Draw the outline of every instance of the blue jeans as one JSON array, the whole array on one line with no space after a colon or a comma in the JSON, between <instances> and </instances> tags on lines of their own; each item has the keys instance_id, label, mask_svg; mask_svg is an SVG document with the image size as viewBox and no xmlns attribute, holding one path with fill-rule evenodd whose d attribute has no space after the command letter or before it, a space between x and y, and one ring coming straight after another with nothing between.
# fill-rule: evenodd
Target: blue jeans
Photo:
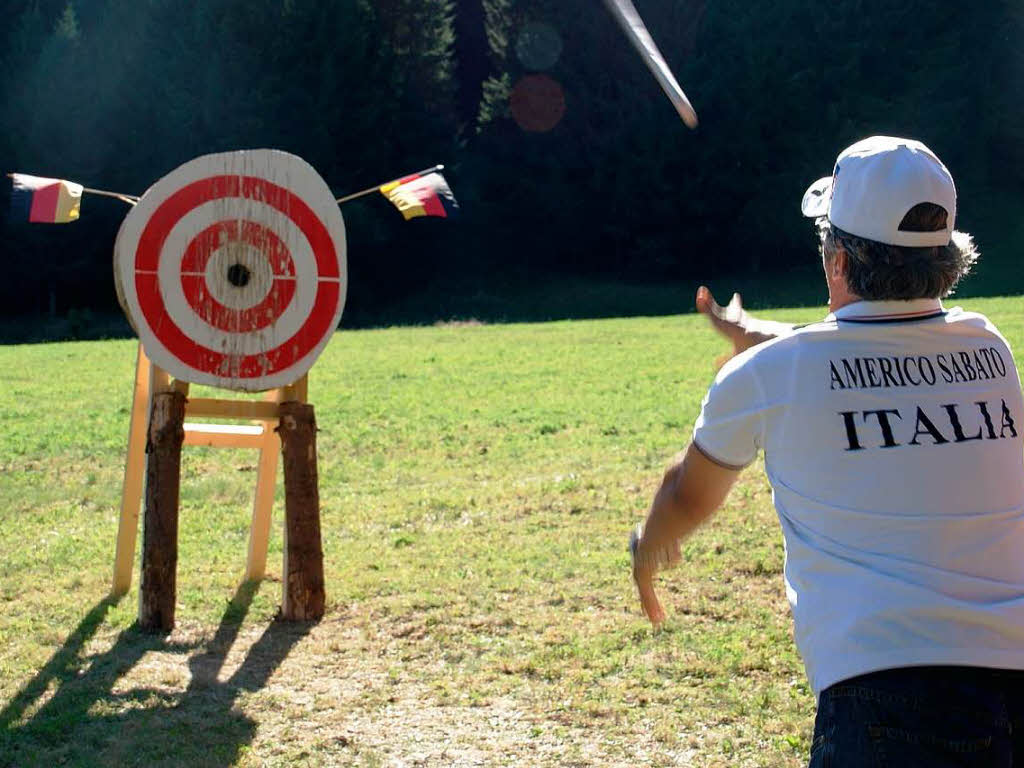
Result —
<instances>
[{"instance_id":1,"label":"blue jeans","mask_svg":"<svg viewBox=\"0 0 1024 768\"><path fill-rule=\"evenodd\" d=\"M1024 671L948 666L931 666L885 670L845 680L824 690L820 695L808 768L953 768L997 768L1024 767Z\"/></svg>"}]
</instances>

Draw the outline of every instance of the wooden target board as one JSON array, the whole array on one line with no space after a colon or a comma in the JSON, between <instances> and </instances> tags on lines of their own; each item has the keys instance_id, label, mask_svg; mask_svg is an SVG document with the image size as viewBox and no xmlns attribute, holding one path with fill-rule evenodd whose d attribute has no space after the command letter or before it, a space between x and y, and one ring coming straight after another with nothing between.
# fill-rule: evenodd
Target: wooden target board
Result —
<instances>
[{"instance_id":1,"label":"wooden target board","mask_svg":"<svg viewBox=\"0 0 1024 768\"><path fill-rule=\"evenodd\" d=\"M118 233L114 254L114 271L119 300L151 360L179 380L237 390L258 391L289 385L306 374L329 340L341 317L347 285L346 244L343 217L328 186L310 165L294 155L274 150L248 150L207 155L189 161L155 183L129 212Z\"/></svg>"}]
</instances>

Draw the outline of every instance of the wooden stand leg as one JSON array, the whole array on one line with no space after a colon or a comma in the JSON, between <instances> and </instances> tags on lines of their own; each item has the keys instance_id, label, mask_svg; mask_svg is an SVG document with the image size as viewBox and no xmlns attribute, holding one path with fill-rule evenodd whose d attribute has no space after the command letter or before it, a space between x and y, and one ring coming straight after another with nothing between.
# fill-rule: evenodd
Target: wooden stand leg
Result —
<instances>
[{"instance_id":1,"label":"wooden stand leg","mask_svg":"<svg viewBox=\"0 0 1024 768\"><path fill-rule=\"evenodd\" d=\"M316 428L313 405L290 401L281 404L278 430L281 438L284 470L285 496L285 543L282 613L282 619L296 621L320 619L324 614L325 600L323 564L319 509L316 445Z\"/></svg>"},{"instance_id":2,"label":"wooden stand leg","mask_svg":"<svg viewBox=\"0 0 1024 768\"><path fill-rule=\"evenodd\" d=\"M249 547L245 577L247 581L262 579L265 574L266 561L279 455L281 447L277 437L270 430L270 425L266 425L259 455L257 481L250 534Z\"/></svg>"},{"instance_id":3,"label":"wooden stand leg","mask_svg":"<svg viewBox=\"0 0 1024 768\"><path fill-rule=\"evenodd\" d=\"M174 627L176 588L177 540L181 453L184 438L185 396L181 391L159 391L153 394L147 448L147 463L139 617L139 624L144 630L169 631Z\"/></svg>"},{"instance_id":4,"label":"wooden stand leg","mask_svg":"<svg viewBox=\"0 0 1024 768\"><path fill-rule=\"evenodd\" d=\"M145 469L146 420L149 410L151 365L140 343L138 347L136 373L130 421L129 434L116 547L114 573L111 594L115 597L123 595L130 589Z\"/></svg>"}]
</instances>

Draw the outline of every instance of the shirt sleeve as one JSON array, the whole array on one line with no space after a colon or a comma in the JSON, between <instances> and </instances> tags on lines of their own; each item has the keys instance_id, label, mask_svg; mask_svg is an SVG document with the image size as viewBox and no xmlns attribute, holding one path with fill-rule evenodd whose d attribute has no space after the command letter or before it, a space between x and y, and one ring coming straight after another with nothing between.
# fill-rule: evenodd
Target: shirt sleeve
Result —
<instances>
[{"instance_id":1,"label":"shirt sleeve","mask_svg":"<svg viewBox=\"0 0 1024 768\"><path fill-rule=\"evenodd\" d=\"M763 445L765 404L761 387L752 368L752 358L745 354L731 359L719 372L704 399L701 411L694 428L693 443L710 460L727 468L740 469L753 462Z\"/></svg>"}]
</instances>

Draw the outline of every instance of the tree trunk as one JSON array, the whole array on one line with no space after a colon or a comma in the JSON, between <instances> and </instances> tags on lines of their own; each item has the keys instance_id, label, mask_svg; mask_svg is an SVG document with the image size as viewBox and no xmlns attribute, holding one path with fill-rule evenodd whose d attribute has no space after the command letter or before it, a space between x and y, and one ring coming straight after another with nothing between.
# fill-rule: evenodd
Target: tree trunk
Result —
<instances>
[{"instance_id":1,"label":"tree trunk","mask_svg":"<svg viewBox=\"0 0 1024 768\"><path fill-rule=\"evenodd\" d=\"M319 620L324 614L325 596L319 506L315 419L313 405L293 401L280 404L280 423L278 429L282 444L285 492L285 541L282 618L291 621Z\"/></svg>"},{"instance_id":2,"label":"tree trunk","mask_svg":"<svg viewBox=\"0 0 1024 768\"><path fill-rule=\"evenodd\" d=\"M185 395L180 392L160 392L153 395L146 451L147 460L139 623L145 631L166 631L173 629L175 616L177 548L181 453L184 437Z\"/></svg>"}]
</instances>

